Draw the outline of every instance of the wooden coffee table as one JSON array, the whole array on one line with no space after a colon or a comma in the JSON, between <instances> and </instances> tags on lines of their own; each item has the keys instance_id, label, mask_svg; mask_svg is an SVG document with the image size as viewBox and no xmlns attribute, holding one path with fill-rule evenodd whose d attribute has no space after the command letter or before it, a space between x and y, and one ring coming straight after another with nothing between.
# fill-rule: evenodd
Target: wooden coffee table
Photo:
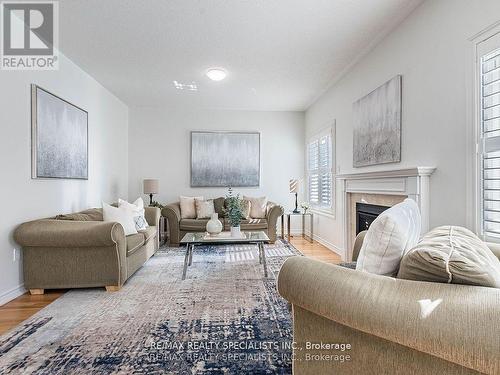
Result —
<instances>
[{"instance_id":1,"label":"wooden coffee table","mask_svg":"<svg viewBox=\"0 0 500 375\"><path fill-rule=\"evenodd\" d=\"M226 244L254 244L258 246L259 254L259 263L263 265L264 273L264 278L268 276L265 253L263 245L270 242L270 240L265 232L261 231L253 231L249 232L242 232L242 237L231 237L229 232L223 232L218 236L208 236L206 232L192 233L187 233L179 243L186 246L186 251L182 276L182 280L186 279L187 267L192 265L193 253L196 245L219 244L219 245Z\"/></svg>"}]
</instances>

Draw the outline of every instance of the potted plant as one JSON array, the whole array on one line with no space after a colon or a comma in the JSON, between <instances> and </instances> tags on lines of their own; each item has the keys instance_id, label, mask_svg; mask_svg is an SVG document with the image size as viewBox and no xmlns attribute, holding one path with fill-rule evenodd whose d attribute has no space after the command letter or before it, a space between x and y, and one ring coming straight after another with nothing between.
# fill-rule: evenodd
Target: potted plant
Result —
<instances>
[{"instance_id":1,"label":"potted plant","mask_svg":"<svg viewBox=\"0 0 500 375\"><path fill-rule=\"evenodd\" d=\"M309 209L310 205L309 207L309 203L306 202L302 202L301 205L300 205L303 210L303 213L306 214L308 209Z\"/></svg>"},{"instance_id":2,"label":"potted plant","mask_svg":"<svg viewBox=\"0 0 500 375\"><path fill-rule=\"evenodd\" d=\"M242 218L242 201L238 195L240 194L234 195L233 191L231 187L228 188L228 193L226 196L226 209L225 209L231 228L231 237L241 237L241 231L240 226Z\"/></svg>"}]
</instances>

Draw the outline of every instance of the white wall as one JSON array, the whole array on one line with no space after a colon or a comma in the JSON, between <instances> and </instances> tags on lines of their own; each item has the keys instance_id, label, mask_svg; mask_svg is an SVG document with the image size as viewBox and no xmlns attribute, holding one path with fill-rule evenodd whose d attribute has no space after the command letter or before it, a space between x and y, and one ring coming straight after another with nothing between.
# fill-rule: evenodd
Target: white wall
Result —
<instances>
[{"instance_id":1,"label":"white wall","mask_svg":"<svg viewBox=\"0 0 500 375\"><path fill-rule=\"evenodd\" d=\"M0 305L23 292L22 263L19 259L13 262L13 249L19 247L11 237L16 226L25 221L102 205L100 201L116 201L118 196L127 197L128 169L128 108L96 81L64 56L60 54L60 69L56 71L0 71L0 195L2 199L3 213L0 217ZM89 141L89 177L88 181L74 180L31 180L31 153L30 86L32 82L88 111Z\"/></svg>"},{"instance_id":2,"label":"white wall","mask_svg":"<svg viewBox=\"0 0 500 375\"><path fill-rule=\"evenodd\" d=\"M500 19L500 0L471 1L467 0L428 0L419 7L387 37L314 103L306 112L306 133L310 135L336 118L337 142L336 159L339 173L346 173L419 166L434 166L438 168L431 178L431 200L430 227L446 224L466 225L471 212L467 212L467 151L470 147L468 135L473 124L467 119L468 103L467 83L472 76L472 44L468 40L474 35ZM352 128L353 122L352 103L388 80L398 74L403 75L402 159L401 163L356 169L352 167ZM336 218L317 217L316 229L319 236L342 253L342 212L337 211ZM337 193L337 203L341 199Z\"/></svg>"},{"instance_id":3,"label":"white wall","mask_svg":"<svg viewBox=\"0 0 500 375\"><path fill-rule=\"evenodd\" d=\"M133 199L138 196L142 196L142 179L147 178L158 178L160 182L160 193L154 199L164 203L178 201L179 195L201 195L210 198L226 195L226 188L190 188L190 132L194 130L250 131L261 131L261 187L248 189L236 188L237 192L254 196L265 196L289 209L294 200L288 190L289 178L302 177L304 169L304 112L275 112L212 110L167 109L148 107L130 107L129 143L129 197Z\"/></svg>"}]
</instances>

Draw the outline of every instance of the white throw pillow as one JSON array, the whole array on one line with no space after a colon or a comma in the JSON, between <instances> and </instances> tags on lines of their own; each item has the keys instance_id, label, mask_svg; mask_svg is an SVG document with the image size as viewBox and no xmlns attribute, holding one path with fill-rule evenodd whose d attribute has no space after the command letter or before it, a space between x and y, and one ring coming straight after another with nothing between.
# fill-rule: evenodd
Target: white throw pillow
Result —
<instances>
[{"instance_id":1,"label":"white throw pillow","mask_svg":"<svg viewBox=\"0 0 500 375\"><path fill-rule=\"evenodd\" d=\"M196 210L195 199L203 200L203 196L195 197L180 196L180 203L181 219L196 219Z\"/></svg>"},{"instance_id":2,"label":"white throw pillow","mask_svg":"<svg viewBox=\"0 0 500 375\"><path fill-rule=\"evenodd\" d=\"M421 226L421 216L416 202L410 199L405 199L405 201L394 206L388 209L378 216L371 224L365 237L357 260L356 269L379 275L394 276L398 271L401 260L404 254L416 245L420 236Z\"/></svg>"},{"instance_id":3,"label":"white throw pillow","mask_svg":"<svg viewBox=\"0 0 500 375\"><path fill-rule=\"evenodd\" d=\"M197 219L210 219L213 213L214 215L215 212L214 202L212 199L206 200L199 199L195 198L196 216Z\"/></svg>"},{"instance_id":4,"label":"white throw pillow","mask_svg":"<svg viewBox=\"0 0 500 375\"><path fill-rule=\"evenodd\" d=\"M103 212L103 221L110 222L116 222L122 225L126 236L133 234L137 234L137 232L133 218L133 214L131 210L126 206L118 207L114 207L108 204L103 202L102 204Z\"/></svg>"},{"instance_id":5,"label":"white throw pillow","mask_svg":"<svg viewBox=\"0 0 500 375\"><path fill-rule=\"evenodd\" d=\"M118 206L120 207L124 206L129 208L132 212L136 230L144 230L149 226L146 220L145 215L144 203L143 199L140 197L132 203L129 203L128 201L120 199L118 201Z\"/></svg>"},{"instance_id":6,"label":"white throw pillow","mask_svg":"<svg viewBox=\"0 0 500 375\"><path fill-rule=\"evenodd\" d=\"M244 196L243 198L244 200L248 200L250 203L250 218L257 219L262 218L266 218L267 210L267 197L263 197L255 198Z\"/></svg>"}]
</instances>

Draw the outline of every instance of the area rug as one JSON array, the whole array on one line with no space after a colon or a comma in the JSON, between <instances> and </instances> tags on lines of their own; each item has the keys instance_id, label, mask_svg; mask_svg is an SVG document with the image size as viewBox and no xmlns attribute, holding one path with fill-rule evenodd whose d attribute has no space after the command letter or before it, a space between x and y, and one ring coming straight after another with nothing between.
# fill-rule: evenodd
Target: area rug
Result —
<instances>
[{"instance_id":1,"label":"area rug","mask_svg":"<svg viewBox=\"0 0 500 375\"><path fill-rule=\"evenodd\" d=\"M276 277L283 262L289 257L301 254L285 241L265 246L269 278L264 278L256 246L248 245L202 246L196 248L185 280L181 280L184 252L183 248L161 248L136 274L131 277L119 292L110 293L100 289L71 290L10 332L0 338L0 374L102 374L106 373L119 374L291 374L291 356L292 324L287 302L279 296L276 290Z\"/></svg>"}]
</instances>

